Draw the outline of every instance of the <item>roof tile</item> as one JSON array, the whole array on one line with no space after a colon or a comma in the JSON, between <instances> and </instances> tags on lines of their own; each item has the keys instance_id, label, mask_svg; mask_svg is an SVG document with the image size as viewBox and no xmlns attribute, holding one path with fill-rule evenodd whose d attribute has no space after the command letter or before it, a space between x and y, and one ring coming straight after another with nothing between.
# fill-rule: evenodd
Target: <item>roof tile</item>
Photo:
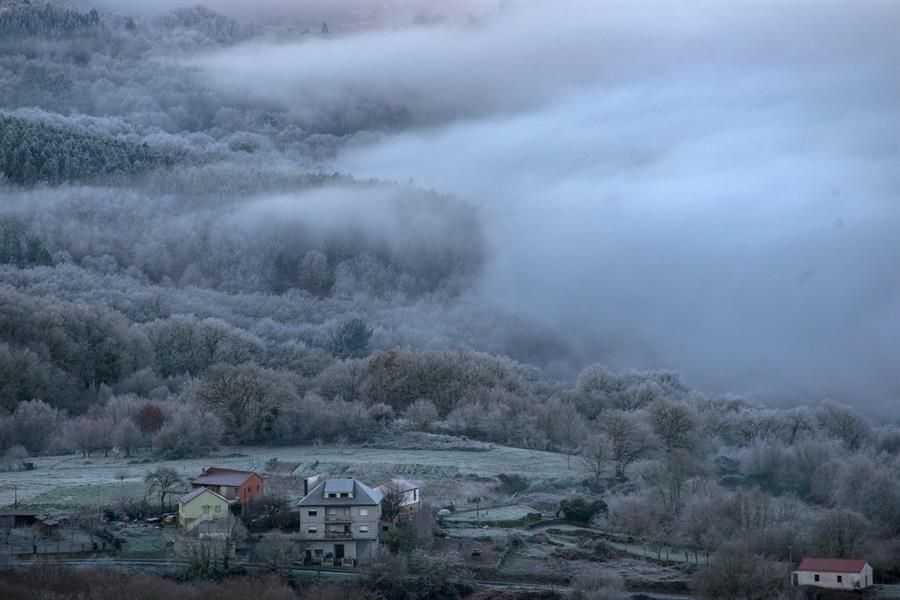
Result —
<instances>
[{"instance_id":1,"label":"roof tile","mask_svg":"<svg viewBox=\"0 0 900 600\"><path fill-rule=\"evenodd\" d=\"M241 486L248 478L255 474L254 472L212 467L206 469L198 476L191 480L192 484L201 485L219 485L237 487Z\"/></svg>"},{"instance_id":2,"label":"roof tile","mask_svg":"<svg viewBox=\"0 0 900 600\"><path fill-rule=\"evenodd\" d=\"M797 571L811 571L841 573L860 573L867 563L865 560L849 559L814 558L806 557L802 559Z\"/></svg>"},{"instance_id":3,"label":"roof tile","mask_svg":"<svg viewBox=\"0 0 900 600\"><path fill-rule=\"evenodd\" d=\"M354 498L325 498L324 492L328 483L337 480L326 480L321 482L317 485L302 499L298 502L298 506L370 506L380 504L383 497L381 493L369 487L357 480L345 480L342 480L352 482Z\"/></svg>"}]
</instances>

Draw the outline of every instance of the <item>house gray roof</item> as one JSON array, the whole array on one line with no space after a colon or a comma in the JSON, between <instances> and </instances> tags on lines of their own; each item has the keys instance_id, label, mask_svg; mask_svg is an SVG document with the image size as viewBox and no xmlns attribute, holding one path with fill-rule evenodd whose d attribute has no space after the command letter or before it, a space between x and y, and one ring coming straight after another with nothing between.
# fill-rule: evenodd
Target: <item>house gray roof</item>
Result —
<instances>
[{"instance_id":1,"label":"house gray roof","mask_svg":"<svg viewBox=\"0 0 900 600\"><path fill-rule=\"evenodd\" d=\"M331 479L325 481L324 491L326 494L331 493L350 493L354 491L354 480L350 479Z\"/></svg>"},{"instance_id":2,"label":"house gray roof","mask_svg":"<svg viewBox=\"0 0 900 600\"><path fill-rule=\"evenodd\" d=\"M298 506L354 506L359 505L366 506L379 504L382 499L382 494L355 479L329 479L318 484L302 499L298 502ZM348 493L352 490L354 498L329 498L325 496L326 488L329 493Z\"/></svg>"},{"instance_id":3,"label":"house gray roof","mask_svg":"<svg viewBox=\"0 0 900 600\"><path fill-rule=\"evenodd\" d=\"M10 508L0 510L0 517L20 516L29 517L36 517L41 515L41 511L33 509Z\"/></svg>"},{"instance_id":4,"label":"house gray roof","mask_svg":"<svg viewBox=\"0 0 900 600\"><path fill-rule=\"evenodd\" d=\"M213 467L205 469L199 476L191 480L192 484L199 485L213 485L222 486L239 487L250 477L255 474L253 472Z\"/></svg>"}]
</instances>

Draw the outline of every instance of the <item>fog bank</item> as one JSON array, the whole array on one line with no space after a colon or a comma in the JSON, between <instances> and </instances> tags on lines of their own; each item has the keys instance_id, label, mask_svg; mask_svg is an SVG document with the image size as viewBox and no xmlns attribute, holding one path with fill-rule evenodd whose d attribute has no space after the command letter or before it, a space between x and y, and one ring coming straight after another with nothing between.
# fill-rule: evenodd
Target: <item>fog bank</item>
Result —
<instances>
[{"instance_id":1,"label":"fog bank","mask_svg":"<svg viewBox=\"0 0 900 600\"><path fill-rule=\"evenodd\" d=\"M412 28L296 44L258 44L203 58L198 63L215 82L314 111L333 100L376 101L409 111L411 127L344 150L335 165L356 175L405 180L461 195L482 207L493 255L479 291L483 299L560 329L580 347L585 360L600 360L619 366L675 368L696 384L788 398L859 395L881 403L897 398L900 382L893 365L900 352L900 285L897 280L900 173L897 168L900 78L888 57L900 55L898 7L889 4L765 5L605 3L596 5L524 6L469 27Z\"/></svg>"}]
</instances>

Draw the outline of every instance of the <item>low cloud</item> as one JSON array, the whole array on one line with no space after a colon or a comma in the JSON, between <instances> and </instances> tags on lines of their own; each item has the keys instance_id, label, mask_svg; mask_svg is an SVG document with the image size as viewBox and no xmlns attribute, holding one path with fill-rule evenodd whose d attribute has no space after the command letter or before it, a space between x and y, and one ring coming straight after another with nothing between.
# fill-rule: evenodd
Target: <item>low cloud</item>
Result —
<instances>
[{"instance_id":1,"label":"low cloud","mask_svg":"<svg viewBox=\"0 0 900 600\"><path fill-rule=\"evenodd\" d=\"M869 60L892 50L895 57L900 48L895 36L897 8L884 3L812 6L781 4L776 12L771 5L708 3L605 3L516 4L473 21L450 20L438 27L401 27L358 34L308 38L292 43L252 42L191 60L212 81L233 91L276 102L311 118L318 112L364 110L373 103L384 103L407 110L413 123L424 124L534 108L580 88L603 84L613 89L624 81L668 75L686 69L732 64L761 65L791 61L811 71L828 62Z\"/></svg>"},{"instance_id":2,"label":"low cloud","mask_svg":"<svg viewBox=\"0 0 900 600\"><path fill-rule=\"evenodd\" d=\"M900 352L900 284L896 278L899 230L900 76L890 63L900 52L897 5L882 3L784 4L629 4L599 3L594 5L527 6L468 27L414 28L290 44L256 44L205 57L195 62L211 80L232 89L265 96L310 116L348 98L384 103L409 111L411 127L342 151L335 166L358 175L404 180L459 194L481 207L493 255L479 291L483 299L562 331L581 349L581 358L626 367L661 367L681 370L691 382L721 390L748 391L788 400L825 395L889 401L900 394L894 359Z\"/></svg>"}]
</instances>

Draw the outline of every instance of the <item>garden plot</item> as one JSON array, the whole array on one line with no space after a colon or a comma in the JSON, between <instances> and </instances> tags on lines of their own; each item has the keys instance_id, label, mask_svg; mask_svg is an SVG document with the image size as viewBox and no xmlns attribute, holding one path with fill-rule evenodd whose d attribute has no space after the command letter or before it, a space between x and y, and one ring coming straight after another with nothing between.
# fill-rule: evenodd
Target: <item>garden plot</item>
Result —
<instances>
[{"instance_id":1,"label":"garden plot","mask_svg":"<svg viewBox=\"0 0 900 600\"><path fill-rule=\"evenodd\" d=\"M114 505L143 499L147 491L146 487L143 483L133 482L116 482L115 483L86 485L60 486L50 491L44 492L28 500L28 504L35 506L44 506L58 508L78 508Z\"/></svg>"},{"instance_id":2,"label":"garden plot","mask_svg":"<svg viewBox=\"0 0 900 600\"><path fill-rule=\"evenodd\" d=\"M175 529L171 527L164 528L134 524L122 525L115 533L125 541L122 550L123 556L135 558L140 557L157 557L166 555L172 546L175 535Z\"/></svg>"},{"instance_id":3,"label":"garden plot","mask_svg":"<svg viewBox=\"0 0 900 600\"><path fill-rule=\"evenodd\" d=\"M604 563L604 567L617 572L624 580L627 588L639 590L653 590L661 592L684 592L688 590L690 575L686 570L628 558L614 559Z\"/></svg>"},{"instance_id":4,"label":"garden plot","mask_svg":"<svg viewBox=\"0 0 900 600\"><path fill-rule=\"evenodd\" d=\"M529 506L521 504L507 506L482 508L477 510L473 509L469 510L461 510L444 517L445 520L452 523L460 522L471 523L476 523L480 521L495 522L509 522L522 521L532 514L540 512Z\"/></svg>"},{"instance_id":5,"label":"garden plot","mask_svg":"<svg viewBox=\"0 0 900 600\"><path fill-rule=\"evenodd\" d=\"M445 538L436 540L432 549L436 552L446 554L456 561L458 556L459 563L471 568L486 568L493 569L499 560L501 546L494 540L486 538Z\"/></svg>"},{"instance_id":6,"label":"garden plot","mask_svg":"<svg viewBox=\"0 0 900 600\"><path fill-rule=\"evenodd\" d=\"M499 544L505 544L518 530L508 528L490 527L479 527L455 526L447 530L447 534L450 539L462 538L465 539L475 539L495 541Z\"/></svg>"},{"instance_id":7,"label":"garden plot","mask_svg":"<svg viewBox=\"0 0 900 600\"><path fill-rule=\"evenodd\" d=\"M451 477L423 480L423 498L433 506L441 508L450 506L454 506L462 510L475 507L469 503L470 498L481 497L483 504L500 504L506 499L498 496L494 490L497 484L496 480L492 478L484 478L470 475L466 476L458 475Z\"/></svg>"},{"instance_id":8,"label":"garden plot","mask_svg":"<svg viewBox=\"0 0 900 600\"><path fill-rule=\"evenodd\" d=\"M342 473L353 476L367 482L374 484L383 480L400 477L406 479L413 479L418 480L422 479L451 477L459 471L456 467L430 464L414 463L380 462L367 462L356 464L343 464L335 463L328 465ZM324 470L321 472L334 472Z\"/></svg>"},{"instance_id":9,"label":"garden plot","mask_svg":"<svg viewBox=\"0 0 900 600\"><path fill-rule=\"evenodd\" d=\"M587 568L588 563L582 566L581 561L567 560L554 555L557 546L549 544L531 543L525 543L510 550L500 565L498 570L503 575L519 578L528 578L551 582L567 582L576 574Z\"/></svg>"}]
</instances>

